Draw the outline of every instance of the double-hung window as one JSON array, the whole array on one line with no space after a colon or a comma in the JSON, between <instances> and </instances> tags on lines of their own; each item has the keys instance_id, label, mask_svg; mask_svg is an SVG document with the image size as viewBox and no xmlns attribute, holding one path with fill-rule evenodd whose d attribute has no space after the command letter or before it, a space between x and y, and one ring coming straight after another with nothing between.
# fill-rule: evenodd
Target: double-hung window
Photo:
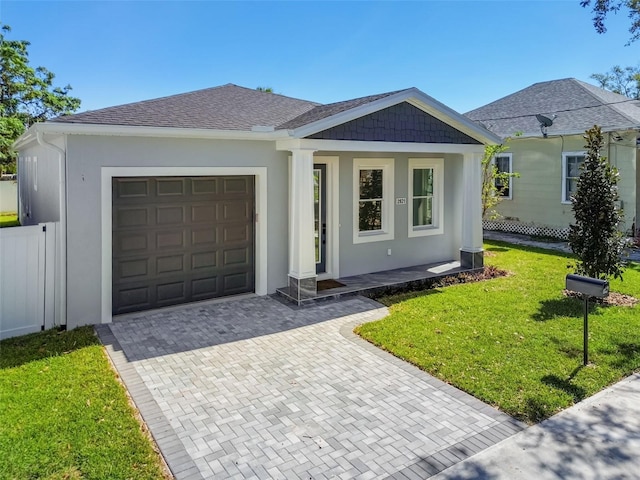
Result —
<instances>
[{"instance_id":1,"label":"double-hung window","mask_svg":"<svg viewBox=\"0 0 640 480\"><path fill-rule=\"evenodd\" d=\"M571 198L575 193L579 176L581 172L580 168L585 159L585 152L563 152L562 157L562 203L571 203Z\"/></svg>"},{"instance_id":2,"label":"double-hung window","mask_svg":"<svg viewBox=\"0 0 640 480\"><path fill-rule=\"evenodd\" d=\"M496 155L494 159L495 166L498 174L512 174L512 153L501 153L503 154ZM512 177L510 176L504 178L495 178L495 186L498 195L506 199L512 199Z\"/></svg>"},{"instance_id":3,"label":"double-hung window","mask_svg":"<svg viewBox=\"0 0 640 480\"><path fill-rule=\"evenodd\" d=\"M409 229L408 233L409 237L443 234L443 159L436 159L426 158L424 159L409 159Z\"/></svg>"},{"instance_id":4,"label":"double-hung window","mask_svg":"<svg viewBox=\"0 0 640 480\"><path fill-rule=\"evenodd\" d=\"M354 243L361 243L394 239L393 198L393 181L394 159L354 159L354 226L353 239Z\"/></svg>"}]
</instances>

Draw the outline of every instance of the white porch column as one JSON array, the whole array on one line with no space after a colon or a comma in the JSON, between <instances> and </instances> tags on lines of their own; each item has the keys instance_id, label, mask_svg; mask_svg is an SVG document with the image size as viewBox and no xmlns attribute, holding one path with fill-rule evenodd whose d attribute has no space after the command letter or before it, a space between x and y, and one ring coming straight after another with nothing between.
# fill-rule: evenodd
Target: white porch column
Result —
<instances>
[{"instance_id":1,"label":"white porch column","mask_svg":"<svg viewBox=\"0 0 640 480\"><path fill-rule=\"evenodd\" d=\"M297 300L317 294L314 228L313 149L291 149L292 156L290 163L289 229L289 289L292 296Z\"/></svg>"},{"instance_id":2,"label":"white porch column","mask_svg":"<svg viewBox=\"0 0 640 480\"><path fill-rule=\"evenodd\" d=\"M482 219L481 196L481 167L482 153L465 153L463 156L463 201L462 224L462 245L460 251L460 258L461 266L465 268L478 269L483 267L483 238Z\"/></svg>"}]
</instances>

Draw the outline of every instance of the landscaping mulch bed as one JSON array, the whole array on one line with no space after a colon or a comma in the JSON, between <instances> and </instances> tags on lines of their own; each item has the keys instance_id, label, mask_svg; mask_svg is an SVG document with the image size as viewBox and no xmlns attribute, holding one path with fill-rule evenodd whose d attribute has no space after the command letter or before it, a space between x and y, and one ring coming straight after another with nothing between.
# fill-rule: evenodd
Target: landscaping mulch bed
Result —
<instances>
[{"instance_id":1,"label":"landscaping mulch bed","mask_svg":"<svg viewBox=\"0 0 640 480\"><path fill-rule=\"evenodd\" d=\"M632 296L615 292L610 292L608 296L603 298L591 298L590 300L602 306L615 306L632 307L636 305L640 300ZM581 294L576 292L570 291L565 289L563 292L564 296L574 298L583 298Z\"/></svg>"}]
</instances>

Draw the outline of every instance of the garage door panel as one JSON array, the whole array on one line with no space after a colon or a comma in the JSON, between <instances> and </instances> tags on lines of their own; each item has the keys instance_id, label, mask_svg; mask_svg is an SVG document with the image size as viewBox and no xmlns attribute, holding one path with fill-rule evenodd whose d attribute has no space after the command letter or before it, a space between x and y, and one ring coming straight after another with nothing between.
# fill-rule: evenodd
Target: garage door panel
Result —
<instances>
[{"instance_id":1,"label":"garage door panel","mask_svg":"<svg viewBox=\"0 0 640 480\"><path fill-rule=\"evenodd\" d=\"M193 279L192 284L191 292L193 298L198 300L207 298L211 298L211 292L218 292L218 275L203 278Z\"/></svg>"},{"instance_id":2,"label":"garage door panel","mask_svg":"<svg viewBox=\"0 0 640 480\"><path fill-rule=\"evenodd\" d=\"M238 177L234 178L227 178L223 179L223 194L236 194L245 195L249 190L249 179L245 177Z\"/></svg>"},{"instance_id":3,"label":"garage door panel","mask_svg":"<svg viewBox=\"0 0 640 480\"><path fill-rule=\"evenodd\" d=\"M217 221L217 206L210 203L208 204L191 205L191 222L196 223L209 223Z\"/></svg>"},{"instance_id":4,"label":"garage door panel","mask_svg":"<svg viewBox=\"0 0 640 480\"><path fill-rule=\"evenodd\" d=\"M164 283L157 286L157 291L156 299L159 304L168 304L183 303L186 299L185 281L178 281L176 282Z\"/></svg>"},{"instance_id":5,"label":"garage door panel","mask_svg":"<svg viewBox=\"0 0 640 480\"><path fill-rule=\"evenodd\" d=\"M253 176L241 177L187 177L139 178L113 179L113 313L118 314L234 294L254 291L254 228L253 215L254 201Z\"/></svg>"},{"instance_id":6,"label":"garage door panel","mask_svg":"<svg viewBox=\"0 0 640 480\"><path fill-rule=\"evenodd\" d=\"M239 272L241 273L227 274L223 276L224 290L228 292L241 292L246 291L247 285L251 284L251 275L247 272Z\"/></svg>"},{"instance_id":7,"label":"garage door panel","mask_svg":"<svg viewBox=\"0 0 640 480\"><path fill-rule=\"evenodd\" d=\"M143 227L149 224L149 213L147 208L141 207L136 208L118 208L115 213L115 226L120 228L129 227Z\"/></svg>"},{"instance_id":8,"label":"garage door panel","mask_svg":"<svg viewBox=\"0 0 640 480\"><path fill-rule=\"evenodd\" d=\"M150 179L143 179L133 178L131 179L122 179L117 185L117 196L120 198L143 197L148 197L150 190Z\"/></svg>"},{"instance_id":9,"label":"garage door panel","mask_svg":"<svg viewBox=\"0 0 640 480\"><path fill-rule=\"evenodd\" d=\"M232 266L245 265L249 265L250 261L249 253L246 248L238 248L234 249L225 249L223 253L223 267Z\"/></svg>"},{"instance_id":10,"label":"garage door panel","mask_svg":"<svg viewBox=\"0 0 640 480\"><path fill-rule=\"evenodd\" d=\"M167 196L181 196L185 195L186 191L186 184L185 186L186 179L180 178L169 178L165 179L159 178L161 179L156 179L156 194L158 197Z\"/></svg>"},{"instance_id":11,"label":"garage door panel","mask_svg":"<svg viewBox=\"0 0 640 480\"><path fill-rule=\"evenodd\" d=\"M157 275L161 275L170 273L183 272L185 271L185 265L184 254L175 255L156 258L156 271Z\"/></svg>"},{"instance_id":12,"label":"garage door panel","mask_svg":"<svg viewBox=\"0 0 640 480\"><path fill-rule=\"evenodd\" d=\"M248 201L241 201L239 202L226 202L222 204L222 217L220 220L227 222L239 222L246 221L250 220L252 208Z\"/></svg>"},{"instance_id":13,"label":"garage door panel","mask_svg":"<svg viewBox=\"0 0 640 480\"><path fill-rule=\"evenodd\" d=\"M247 225L240 224L242 225L226 225L222 226L222 233L223 240L225 244L229 243L242 242L251 242L250 233L250 229Z\"/></svg>"},{"instance_id":14,"label":"garage door panel","mask_svg":"<svg viewBox=\"0 0 640 480\"><path fill-rule=\"evenodd\" d=\"M195 247L210 246L216 246L218 237L216 228L212 226L206 228L192 229L191 234L191 245Z\"/></svg>"},{"instance_id":15,"label":"garage door panel","mask_svg":"<svg viewBox=\"0 0 640 480\"><path fill-rule=\"evenodd\" d=\"M182 226L185 222L185 207L181 205L166 205L168 206L157 207L156 212L156 221L157 225L161 226L168 225L180 225Z\"/></svg>"},{"instance_id":16,"label":"garage door panel","mask_svg":"<svg viewBox=\"0 0 640 480\"><path fill-rule=\"evenodd\" d=\"M150 274L149 263L149 258L140 259L122 260L118 261L118 269L120 278L125 279L130 279L136 277L145 277Z\"/></svg>"},{"instance_id":17,"label":"garage door panel","mask_svg":"<svg viewBox=\"0 0 640 480\"><path fill-rule=\"evenodd\" d=\"M134 253L138 251L143 251L149 248L148 234L144 233L139 234L137 233L125 233L117 236L117 248L120 252L127 253Z\"/></svg>"},{"instance_id":18,"label":"garage door panel","mask_svg":"<svg viewBox=\"0 0 640 480\"><path fill-rule=\"evenodd\" d=\"M206 268L215 268L218 264L217 258L219 253L216 251L210 251L208 252L199 252L191 254L191 269L196 270Z\"/></svg>"},{"instance_id":19,"label":"garage door panel","mask_svg":"<svg viewBox=\"0 0 640 480\"><path fill-rule=\"evenodd\" d=\"M170 230L164 231L156 232L156 245L158 249L186 248L185 237L185 232L182 230Z\"/></svg>"},{"instance_id":20,"label":"garage door panel","mask_svg":"<svg viewBox=\"0 0 640 480\"><path fill-rule=\"evenodd\" d=\"M122 311L132 311L150 308L151 303L150 300L150 286L140 286L142 287L137 287L119 290L114 297L114 301L116 301Z\"/></svg>"},{"instance_id":21,"label":"garage door panel","mask_svg":"<svg viewBox=\"0 0 640 480\"><path fill-rule=\"evenodd\" d=\"M198 179L197 178L192 180L192 193L195 195L199 195L214 194L218 193L218 179L214 178L210 178Z\"/></svg>"}]
</instances>

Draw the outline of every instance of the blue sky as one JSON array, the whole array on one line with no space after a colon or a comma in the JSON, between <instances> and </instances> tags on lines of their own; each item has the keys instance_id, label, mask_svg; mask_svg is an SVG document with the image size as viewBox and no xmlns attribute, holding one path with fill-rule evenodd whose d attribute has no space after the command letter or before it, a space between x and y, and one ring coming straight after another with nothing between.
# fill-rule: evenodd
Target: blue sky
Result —
<instances>
[{"instance_id":1,"label":"blue sky","mask_svg":"<svg viewBox=\"0 0 640 480\"><path fill-rule=\"evenodd\" d=\"M593 72L606 72L614 64L638 66L640 43L624 46L628 38L628 20L622 13L608 19L608 33L599 36L592 27L590 11L580 7L578 0L498 1L406 1L380 2L296 1L280 2L162 1L58 1L0 0L0 21L13 27L9 38L29 40L31 66L42 65L56 74L56 84L73 86L72 93L83 101L81 110L94 109L231 83L249 87L270 86L283 95L326 103L414 86L462 113L541 81L570 77L586 81Z\"/></svg>"}]
</instances>

